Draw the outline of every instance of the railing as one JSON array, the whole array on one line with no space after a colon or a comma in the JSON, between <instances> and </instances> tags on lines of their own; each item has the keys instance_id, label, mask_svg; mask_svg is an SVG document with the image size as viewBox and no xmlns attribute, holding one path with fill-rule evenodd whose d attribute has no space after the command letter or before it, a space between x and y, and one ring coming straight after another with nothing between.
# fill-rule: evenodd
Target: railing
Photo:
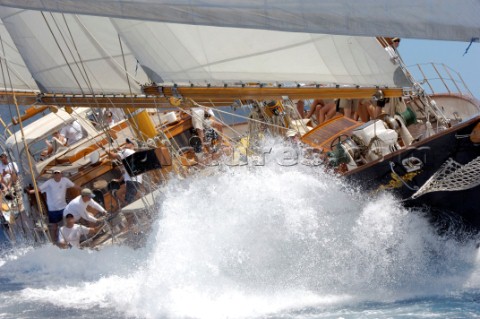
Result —
<instances>
[{"instance_id":1,"label":"railing","mask_svg":"<svg viewBox=\"0 0 480 319\"><path fill-rule=\"evenodd\" d=\"M413 77L419 82L428 94L442 93L457 94L473 96L473 95L461 76L458 72L449 67L444 64L428 63L418 64L408 67L409 72L411 72Z\"/></svg>"}]
</instances>

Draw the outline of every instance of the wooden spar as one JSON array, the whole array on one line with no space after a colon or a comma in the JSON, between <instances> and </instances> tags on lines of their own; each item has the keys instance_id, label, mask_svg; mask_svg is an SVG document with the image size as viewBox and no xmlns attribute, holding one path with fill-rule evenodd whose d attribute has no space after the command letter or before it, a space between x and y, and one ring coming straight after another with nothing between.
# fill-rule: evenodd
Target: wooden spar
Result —
<instances>
[{"instance_id":1,"label":"wooden spar","mask_svg":"<svg viewBox=\"0 0 480 319\"><path fill-rule=\"evenodd\" d=\"M212 99L237 99L246 100L251 99L256 100L277 99L281 99L286 96L291 99L308 99L315 98L332 99L336 98L347 99L359 99L363 98L370 99L379 90L378 88L354 87L273 87L254 87L246 86L244 87L159 87L159 91L165 96L179 96L185 98L190 98L198 102L205 101ZM400 97L404 95L403 89L399 88L381 88L385 97ZM148 92L153 95L153 90Z\"/></svg>"},{"instance_id":2,"label":"wooden spar","mask_svg":"<svg viewBox=\"0 0 480 319\"><path fill-rule=\"evenodd\" d=\"M12 123L15 125L17 125L21 122L19 121L24 121L32 117L37 114L42 112L48 108L50 107L46 105L36 105L32 107L31 107L24 111L24 113L20 118L16 117L12 118Z\"/></svg>"},{"instance_id":3,"label":"wooden spar","mask_svg":"<svg viewBox=\"0 0 480 319\"><path fill-rule=\"evenodd\" d=\"M0 91L0 105L4 105L5 106L9 104L14 104L13 96L15 95L17 101L19 105L31 105L37 102L37 98L38 92L20 92L4 91Z\"/></svg>"},{"instance_id":4,"label":"wooden spar","mask_svg":"<svg viewBox=\"0 0 480 319\"><path fill-rule=\"evenodd\" d=\"M384 97L400 97L404 95L404 90L400 88L351 87L266 87L256 86L234 87L172 87L150 86L144 88L145 94L140 96L122 95L100 95L96 96L80 95L61 95L47 94L37 95L33 93L16 93L18 102L23 105L30 105L36 103L47 105L85 107L128 108L172 108L168 98L173 97L194 99L197 103L205 104L212 107L230 105L236 100L256 100L279 99L286 97L293 99L307 99L318 98L331 99L335 98L348 99L370 99L379 89L383 91ZM0 92L0 104L8 104L11 100L12 92Z\"/></svg>"}]
</instances>

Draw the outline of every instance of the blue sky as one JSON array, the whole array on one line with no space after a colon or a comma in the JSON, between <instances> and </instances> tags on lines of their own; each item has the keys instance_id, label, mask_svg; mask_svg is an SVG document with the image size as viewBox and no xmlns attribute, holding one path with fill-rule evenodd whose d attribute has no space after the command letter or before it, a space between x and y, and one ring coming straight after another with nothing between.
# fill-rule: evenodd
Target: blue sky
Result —
<instances>
[{"instance_id":1,"label":"blue sky","mask_svg":"<svg viewBox=\"0 0 480 319\"><path fill-rule=\"evenodd\" d=\"M468 52L464 57L463 54L470 43L460 42L423 40L402 39L400 44L399 51L403 59L407 66L419 63L427 63L431 62L438 63L443 63L460 73L469 88L477 99L480 99L480 43L473 43ZM440 87L446 92L445 86L439 81L435 87ZM442 72L443 76L448 77L443 68L439 68ZM430 71L434 72L433 68L426 66L425 69ZM410 68L413 74L419 73L414 68Z\"/></svg>"}]
</instances>

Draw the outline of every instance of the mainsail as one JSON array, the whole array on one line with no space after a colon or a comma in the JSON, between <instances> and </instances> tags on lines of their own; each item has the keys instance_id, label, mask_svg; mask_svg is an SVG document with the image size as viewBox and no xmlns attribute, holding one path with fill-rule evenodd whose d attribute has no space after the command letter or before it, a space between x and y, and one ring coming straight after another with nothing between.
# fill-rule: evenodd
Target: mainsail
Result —
<instances>
[{"instance_id":1,"label":"mainsail","mask_svg":"<svg viewBox=\"0 0 480 319\"><path fill-rule=\"evenodd\" d=\"M139 94L143 91L141 85L151 81L163 85L179 85L190 84L202 86L240 85L246 83L255 83L269 86L324 85L403 88L411 85L406 79L400 67L394 62L375 38L352 36L199 25L184 23L169 23L104 17L0 7L0 17L38 87L42 93L95 95L104 94ZM92 14L98 6L93 5L88 13ZM95 13L101 15L110 15L108 11ZM58 2L59 6L65 2Z\"/></svg>"},{"instance_id":2,"label":"mainsail","mask_svg":"<svg viewBox=\"0 0 480 319\"><path fill-rule=\"evenodd\" d=\"M288 0L284 1L270 0L205 0L201 1L183 0L84 0L80 1L36 0L0 0L0 4L13 7L38 10L102 16L198 25L289 31L309 33L337 34L363 36L399 36L409 38L433 39L467 41L480 37L480 2L476 0L403 0L399 1L385 0L365 0L354 2L350 0Z\"/></svg>"},{"instance_id":3,"label":"mainsail","mask_svg":"<svg viewBox=\"0 0 480 319\"><path fill-rule=\"evenodd\" d=\"M122 47L118 35L108 18L23 10L1 7L0 16L31 74L42 92L83 94L118 93L141 93L140 85L148 81L147 77L127 47ZM127 81L127 72L129 76Z\"/></svg>"},{"instance_id":4,"label":"mainsail","mask_svg":"<svg viewBox=\"0 0 480 319\"><path fill-rule=\"evenodd\" d=\"M401 87L404 83L394 77L398 66L394 64L375 38L340 36L247 29L213 27L117 19L113 19L119 33L137 57L148 74L155 82L193 83L212 84L239 82L261 82L270 84L292 82L371 86L380 85Z\"/></svg>"}]
</instances>

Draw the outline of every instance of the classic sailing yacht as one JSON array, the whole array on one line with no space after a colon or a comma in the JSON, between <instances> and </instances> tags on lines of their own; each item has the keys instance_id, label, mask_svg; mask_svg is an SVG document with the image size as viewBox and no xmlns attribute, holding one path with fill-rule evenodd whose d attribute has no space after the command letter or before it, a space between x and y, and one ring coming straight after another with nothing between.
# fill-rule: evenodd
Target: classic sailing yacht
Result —
<instances>
[{"instance_id":1,"label":"classic sailing yacht","mask_svg":"<svg viewBox=\"0 0 480 319\"><path fill-rule=\"evenodd\" d=\"M470 27L446 23L449 14L443 10L425 13L438 15L438 28L415 29L395 15L389 15L390 23L372 24L371 14L385 17L386 10L367 2L353 18L338 1L330 4L339 11L324 10L328 4L310 1L275 4L255 4L251 6L235 1L225 5L217 1L170 4L163 1L109 1L107 7L101 2L13 1L0 0L0 4L11 6L0 8L0 17L6 29L2 31L2 45L13 52L3 51L5 69L17 71L3 76L4 102L29 105L34 103L59 107L124 108L136 138L149 143L153 148L168 147L171 157L188 143L188 138L175 138L189 131L191 123L170 130L178 133L167 136L161 122L146 125L155 129L141 131L149 116L147 108L170 108L178 111L179 118L192 107L238 105L245 105L253 111L248 120L267 123L283 136L288 129L300 127L291 121L294 116L292 99L390 99L401 105L391 107L391 114L364 124L339 116L313 129L302 137L302 142L322 151L325 162L351 179L365 181L377 190L390 189L400 194L409 206L425 205L451 211L474 227L480 227L480 219L475 214L475 196L479 191L478 167L480 156L475 137L479 129L479 102L462 93L430 96L411 76L400 61L393 61L386 51L390 40L350 35L376 35L389 34L470 41L478 30L478 21L469 13L464 21L471 21ZM99 143L111 143L108 131L97 133L88 133L91 147ZM343 15L352 19L349 23L322 23ZM30 171L32 176L46 173L42 168L38 172L22 161L23 172ZM69 149L60 155L76 163L75 150ZM79 110L80 119L88 123L88 115ZM394 9L412 10L405 4ZM17 144L11 141L7 146L11 149ZM246 135L257 136L251 129ZM478 9L475 3L470 9Z\"/></svg>"}]
</instances>

